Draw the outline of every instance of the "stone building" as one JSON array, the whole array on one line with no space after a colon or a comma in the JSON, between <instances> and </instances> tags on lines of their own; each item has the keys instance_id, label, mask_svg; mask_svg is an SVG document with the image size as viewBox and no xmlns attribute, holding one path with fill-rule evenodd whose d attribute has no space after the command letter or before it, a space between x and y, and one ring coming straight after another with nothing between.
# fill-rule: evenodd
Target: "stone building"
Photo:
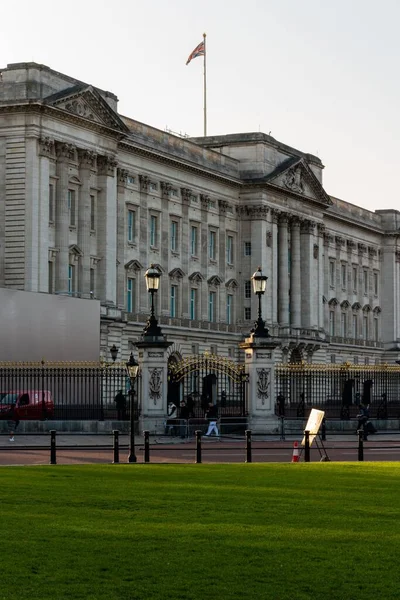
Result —
<instances>
[{"instance_id":1,"label":"stone building","mask_svg":"<svg viewBox=\"0 0 400 600\"><path fill-rule=\"evenodd\" d=\"M157 296L156 313L165 334L173 344L169 352L184 355L206 351L242 361L238 345L249 332L257 315L257 301L251 289L250 277L260 264L269 280L262 302L262 312L271 334L279 343L277 354L278 361L353 362L372 364L398 359L400 345L399 269L400 261L399 233L400 215L396 210L369 211L330 196L323 188L323 164L319 158L290 147L261 132L201 138L181 138L118 114L116 96L36 63L18 63L0 69L0 287L54 294L67 294L101 301L101 355L115 342L124 359L140 335L149 314L149 299L143 274L152 262L162 273L160 290Z\"/></svg>"}]
</instances>

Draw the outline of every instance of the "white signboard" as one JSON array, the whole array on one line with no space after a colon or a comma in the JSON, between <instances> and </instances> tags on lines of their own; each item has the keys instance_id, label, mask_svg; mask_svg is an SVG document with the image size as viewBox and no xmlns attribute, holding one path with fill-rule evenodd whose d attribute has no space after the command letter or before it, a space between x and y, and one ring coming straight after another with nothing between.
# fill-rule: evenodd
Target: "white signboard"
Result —
<instances>
[{"instance_id":1,"label":"white signboard","mask_svg":"<svg viewBox=\"0 0 400 600\"><path fill-rule=\"evenodd\" d=\"M311 446L317 434L321 425L325 412L317 409L312 409L307 422L305 429L305 431L309 431L309 442ZM305 435L302 440L301 445L304 446L305 444Z\"/></svg>"}]
</instances>

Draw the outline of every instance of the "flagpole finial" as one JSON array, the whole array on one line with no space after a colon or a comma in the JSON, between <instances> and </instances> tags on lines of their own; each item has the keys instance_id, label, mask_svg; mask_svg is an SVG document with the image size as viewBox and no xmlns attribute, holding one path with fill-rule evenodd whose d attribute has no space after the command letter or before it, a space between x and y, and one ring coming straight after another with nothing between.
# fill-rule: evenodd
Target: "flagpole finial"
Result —
<instances>
[{"instance_id":1,"label":"flagpole finial","mask_svg":"<svg viewBox=\"0 0 400 600\"><path fill-rule=\"evenodd\" d=\"M206 33L203 33L203 37L205 38L206 37Z\"/></svg>"}]
</instances>

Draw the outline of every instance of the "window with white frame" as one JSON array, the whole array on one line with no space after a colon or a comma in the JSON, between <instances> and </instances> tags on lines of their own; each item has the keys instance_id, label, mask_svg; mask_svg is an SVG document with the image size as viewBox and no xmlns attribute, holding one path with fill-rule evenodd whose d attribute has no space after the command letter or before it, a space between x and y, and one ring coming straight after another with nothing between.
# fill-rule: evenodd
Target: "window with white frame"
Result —
<instances>
[{"instance_id":1,"label":"window with white frame","mask_svg":"<svg viewBox=\"0 0 400 600\"><path fill-rule=\"evenodd\" d=\"M153 247L157 247L158 241L158 217L154 215L150 215L150 246Z\"/></svg>"},{"instance_id":2,"label":"window with white frame","mask_svg":"<svg viewBox=\"0 0 400 600\"><path fill-rule=\"evenodd\" d=\"M379 281L378 272L374 272L373 277L374 296L378 296L379 290Z\"/></svg>"},{"instance_id":3,"label":"window with white frame","mask_svg":"<svg viewBox=\"0 0 400 600\"><path fill-rule=\"evenodd\" d=\"M91 194L90 197L90 228L93 233L96 229L96 202L95 195Z\"/></svg>"},{"instance_id":4,"label":"window with white frame","mask_svg":"<svg viewBox=\"0 0 400 600\"><path fill-rule=\"evenodd\" d=\"M364 295L368 295L368 271L369 270L365 269L363 271L363 291Z\"/></svg>"},{"instance_id":5,"label":"window with white frame","mask_svg":"<svg viewBox=\"0 0 400 600\"><path fill-rule=\"evenodd\" d=\"M194 225L191 226L190 235L190 248L191 256L197 256L198 254L198 227Z\"/></svg>"},{"instance_id":6,"label":"window with white frame","mask_svg":"<svg viewBox=\"0 0 400 600\"><path fill-rule=\"evenodd\" d=\"M177 252L178 248L178 223L176 220L172 220L170 224L170 247L171 251L176 252Z\"/></svg>"},{"instance_id":7,"label":"window with white frame","mask_svg":"<svg viewBox=\"0 0 400 600\"><path fill-rule=\"evenodd\" d=\"M251 256L252 252L252 247L251 242L247 242L249 241L245 242L244 243L244 255L247 256Z\"/></svg>"},{"instance_id":8,"label":"window with white frame","mask_svg":"<svg viewBox=\"0 0 400 600\"><path fill-rule=\"evenodd\" d=\"M49 202L48 206L49 210L49 222L54 222L55 214L55 184L50 182L49 187Z\"/></svg>"},{"instance_id":9,"label":"window with white frame","mask_svg":"<svg viewBox=\"0 0 400 600\"><path fill-rule=\"evenodd\" d=\"M228 293L226 300L226 323L228 324L232 324L233 320L233 295L229 294Z\"/></svg>"},{"instance_id":10,"label":"window with white frame","mask_svg":"<svg viewBox=\"0 0 400 600\"><path fill-rule=\"evenodd\" d=\"M129 209L127 213L127 241L130 243L134 243L136 239L136 211L131 209Z\"/></svg>"},{"instance_id":11,"label":"window with white frame","mask_svg":"<svg viewBox=\"0 0 400 600\"><path fill-rule=\"evenodd\" d=\"M226 239L226 261L228 265L232 265L233 263L233 245L234 239L232 235L228 235Z\"/></svg>"},{"instance_id":12,"label":"window with white frame","mask_svg":"<svg viewBox=\"0 0 400 600\"><path fill-rule=\"evenodd\" d=\"M247 280L244 284L244 296L246 299L250 299L251 297L251 280Z\"/></svg>"},{"instance_id":13,"label":"window with white frame","mask_svg":"<svg viewBox=\"0 0 400 600\"><path fill-rule=\"evenodd\" d=\"M244 318L246 321L251 320L251 307L245 307L244 310Z\"/></svg>"},{"instance_id":14,"label":"window with white frame","mask_svg":"<svg viewBox=\"0 0 400 600\"><path fill-rule=\"evenodd\" d=\"M331 260L329 263L329 283L330 287L335 287L335 261Z\"/></svg>"},{"instance_id":15,"label":"window with white frame","mask_svg":"<svg viewBox=\"0 0 400 600\"><path fill-rule=\"evenodd\" d=\"M353 291L356 292L357 292L358 287L357 283L358 279L358 268L355 266L353 266L352 271L352 281Z\"/></svg>"},{"instance_id":16,"label":"window with white frame","mask_svg":"<svg viewBox=\"0 0 400 600\"><path fill-rule=\"evenodd\" d=\"M208 305L208 313L209 321L212 322L216 322L216 316L217 318L216 311L217 295L215 291L211 291L209 292Z\"/></svg>"},{"instance_id":17,"label":"window with white frame","mask_svg":"<svg viewBox=\"0 0 400 600\"><path fill-rule=\"evenodd\" d=\"M128 276L126 286L126 310L130 313L135 312L136 298L136 279Z\"/></svg>"},{"instance_id":18,"label":"window with white frame","mask_svg":"<svg viewBox=\"0 0 400 600\"><path fill-rule=\"evenodd\" d=\"M352 319L352 331L353 337L354 339L358 338L358 316L357 314L353 314Z\"/></svg>"},{"instance_id":19,"label":"window with white frame","mask_svg":"<svg viewBox=\"0 0 400 600\"><path fill-rule=\"evenodd\" d=\"M69 224L72 228L76 226L76 194L75 190L68 189L68 202L69 220Z\"/></svg>"},{"instance_id":20,"label":"window with white frame","mask_svg":"<svg viewBox=\"0 0 400 600\"><path fill-rule=\"evenodd\" d=\"M345 289L347 288L347 268L346 264L341 263L341 280L342 288Z\"/></svg>"},{"instance_id":21,"label":"window with white frame","mask_svg":"<svg viewBox=\"0 0 400 600\"><path fill-rule=\"evenodd\" d=\"M69 263L68 268L68 294L72 295L75 291L75 265Z\"/></svg>"},{"instance_id":22,"label":"window with white frame","mask_svg":"<svg viewBox=\"0 0 400 600\"><path fill-rule=\"evenodd\" d=\"M209 259L212 260L216 260L217 246L217 238L216 231L214 230L210 230L209 233Z\"/></svg>"},{"instance_id":23,"label":"window with white frame","mask_svg":"<svg viewBox=\"0 0 400 600\"><path fill-rule=\"evenodd\" d=\"M192 320L196 320L197 318L197 289L195 288L191 288L190 291L190 308L189 306L190 312L190 319Z\"/></svg>"},{"instance_id":24,"label":"window with white frame","mask_svg":"<svg viewBox=\"0 0 400 600\"><path fill-rule=\"evenodd\" d=\"M178 289L177 291L177 286L173 285L170 288L170 317L175 318L177 315L177 295Z\"/></svg>"},{"instance_id":25,"label":"window with white frame","mask_svg":"<svg viewBox=\"0 0 400 600\"><path fill-rule=\"evenodd\" d=\"M329 335L331 336L335 336L335 312L332 310L330 310L329 315Z\"/></svg>"}]
</instances>

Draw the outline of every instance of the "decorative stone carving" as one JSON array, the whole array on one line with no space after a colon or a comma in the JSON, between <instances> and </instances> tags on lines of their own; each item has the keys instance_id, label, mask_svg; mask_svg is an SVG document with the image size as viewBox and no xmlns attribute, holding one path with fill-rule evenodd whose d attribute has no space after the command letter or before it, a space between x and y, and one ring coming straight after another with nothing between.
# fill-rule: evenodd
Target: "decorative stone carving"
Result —
<instances>
[{"instance_id":1,"label":"decorative stone carving","mask_svg":"<svg viewBox=\"0 0 400 600\"><path fill-rule=\"evenodd\" d=\"M258 377L257 382L257 397L261 400L261 404L264 405L266 401L269 397L269 389L270 383L269 379L270 375L270 371L264 368L260 368L262 369L257 369L257 373Z\"/></svg>"},{"instance_id":2,"label":"decorative stone carving","mask_svg":"<svg viewBox=\"0 0 400 600\"><path fill-rule=\"evenodd\" d=\"M41 138L38 140L39 144L39 154L46 157L50 158L54 158L55 156L55 141L48 137L44 137L46 138Z\"/></svg>"},{"instance_id":3,"label":"decorative stone carving","mask_svg":"<svg viewBox=\"0 0 400 600\"><path fill-rule=\"evenodd\" d=\"M319 248L318 244L314 244L313 251L313 255L314 259L317 259L319 255Z\"/></svg>"},{"instance_id":4,"label":"decorative stone carving","mask_svg":"<svg viewBox=\"0 0 400 600\"><path fill-rule=\"evenodd\" d=\"M160 183L161 191L163 197L168 197L172 189L172 184L168 183L170 182L161 181Z\"/></svg>"},{"instance_id":5,"label":"decorative stone carving","mask_svg":"<svg viewBox=\"0 0 400 600\"><path fill-rule=\"evenodd\" d=\"M288 170L285 174L283 178L283 184L289 189L297 193L304 194L304 185L302 179L302 171L300 167L296 167Z\"/></svg>"},{"instance_id":6,"label":"decorative stone carving","mask_svg":"<svg viewBox=\"0 0 400 600\"><path fill-rule=\"evenodd\" d=\"M61 142L56 142L56 152L57 158L61 159L70 160L74 159L75 155L75 148L72 144Z\"/></svg>"},{"instance_id":7,"label":"decorative stone carving","mask_svg":"<svg viewBox=\"0 0 400 600\"><path fill-rule=\"evenodd\" d=\"M161 396L162 378L161 379L162 369L158 368L153 369L149 370L150 374L149 381L149 394L155 405L156 405Z\"/></svg>"},{"instance_id":8,"label":"decorative stone carving","mask_svg":"<svg viewBox=\"0 0 400 600\"><path fill-rule=\"evenodd\" d=\"M181 188L181 193L182 201L188 204L189 204L190 201L192 196L192 190L189 188Z\"/></svg>"},{"instance_id":9,"label":"decorative stone carving","mask_svg":"<svg viewBox=\"0 0 400 600\"><path fill-rule=\"evenodd\" d=\"M272 233L271 231L267 231L266 234L266 245L267 247L271 247L272 243Z\"/></svg>"},{"instance_id":10,"label":"decorative stone carving","mask_svg":"<svg viewBox=\"0 0 400 600\"><path fill-rule=\"evenodd\" d=\"M317 226L317 233L319 237L323 237L326 231L326 226L324 224L320 223L318 223Z\"/></svg>"},{"instance_id":11,"label":"decorative stone carving","mask_svg":"<svg viewBox=\"0 0 400 600\"><path fill-rule=\"evenodd\" d=\"M87 168L92 169L95 167L96 163L96 157L97 157L96 153L90 150L79 150L78 148L78 156L81 168Z\"/></svg>"},{"instance_id":12,"label":"decorative stone carving","mask_svg":"<svg viewBox=\"0 0 400 600\"><path fill-rule=\"evenodd\" d=\"M79 116L93 120L95 120L94 115L90 108L81 98L78 98L66 103L65 108L68 111Z\"/></svg>"},{"instance_id":13,"label":"decorative stone carving","mask_svg":"<svg viewBox=\"0 0 400 600\"><path fill-rule=\"evenodd\" d=\"M377 249L374 247L368 246L368 254L370 257L374 257L377 256Z\"/></svg>"},{"instance_id":14,"label":"decorative stone carving","mask_svg":"<svg viewBox=\"0 0 400 600\"><path fill-rule=\"evenodd\" d=\"M324 237L324 244L325 246L329 246L332 242L333 244L334 239L333 235L329 233L325 233L323 237Z\"/></svg>"},{"instance_id":15,"label":"decorative stone carving","mask_svg":"<svg viewBox=\"0 0 400 600\"><path fill-rule=\"evenodd\" d=\"M275 208L271 208L270 211L272 219L272 223L274 224L278 224L281 211Z\"/></svg>"},{"instance_id":16,"label":"decorative stone carving","mask_svg":"<svg viewBox=\"0 0 400 600\"><path fill-rule=\"evenodd\" d=\"M224 200L219 199L218 201L219 209L221 214L224 215L226 214L226 211L228 206L228 202Z\"/></svg>"},{"instance_id":17,"label":"decorative stone carving","mask_svg":"<svg viewBox=\"0 0 400 600\"><path fill-rule=\"evenodd\" d=\"M150 179L148 176L144 175L139 175L139 179L140 189L141 192L148 193L150 184Z\"/></svg>"},{"instance_id":18,"label":"decorative stone carving","mask_svg":"<svg viewBox=\"0 0 400 600\"><path fill-rule=\"evenodd\" d=\"M208 210L210 203L210 198L208 195L204 194L200 194L200 199L203 211L204 210Z\"/></svg>"},{"instance_id":19,"label":"decorative stone carving","mask_svg":"<svg viewBox=\"0 0 400 600\"><path fill-rule=\"evenodd\" d=\"M359 243L358 244L358 250L359 254L363 254L367 252L367 246L365 244Z\"/></svg>"},{"instance_id":20,"label":"decorative stone carving","mask_svg":"<svg viewBox=\"0 0 400 600\"><path fill-rule=\"evenodd\" d=\"M97 163L98 175L110 176L114 177L115 173L115 169L118 164L114 157L108 156L98 156Z\"/></svg>"},{"instance_id":21,"label":"decorative stone carving","mask_svg":"<svg viewBox=\"0 0 400 600\"><path fill-rule=\"evenodd\" d=\"M352 240L347 240L347 246L348 250L352 251L352 250L356 248L356 243Z\"/></svg>"},{"instance_id":22,"label":"decorative stone carving","mask_svg":"<svg viewBox=\"0 0 400 600\"><path fill-rule=\"evenodd\" d=\"M120 168L118 168L117 171L117 175L118 185L126 186L127 182L127 178L129 173L128 170Z\"/></svg>"},{"instance_id":23,"label":"decorative stone carving","mask_svg":"<svg viewBox=\"0 0 400 600\"><path fill-rule=\"evenodd\" d=\"M340 247L345 246L346 242L345 239L340 236L335 236L335 240L337 247L342 248Z\"/></svg>"},{"instance_id":24,"label":"decorative stone carving","mask_svg":"<svg viewBox=\"0 0 400 600\"><path fill-rule=\"evenodd\" d=\"M313 234L316 223L310 220L309 220L306 219L301 221L301 233L306 234Z\"/></svg>"},{"instance_id":25,"label":"decorative stone carving","mask_svg":"<svg viewBox=\"0 0 400 600\"><path fill-rule=\"evenodd\" d=\"M279 217L279 224L287 225L289 223L290 219L290 214L285 212L280 212Z\"/></svg>"}]
</instances>

